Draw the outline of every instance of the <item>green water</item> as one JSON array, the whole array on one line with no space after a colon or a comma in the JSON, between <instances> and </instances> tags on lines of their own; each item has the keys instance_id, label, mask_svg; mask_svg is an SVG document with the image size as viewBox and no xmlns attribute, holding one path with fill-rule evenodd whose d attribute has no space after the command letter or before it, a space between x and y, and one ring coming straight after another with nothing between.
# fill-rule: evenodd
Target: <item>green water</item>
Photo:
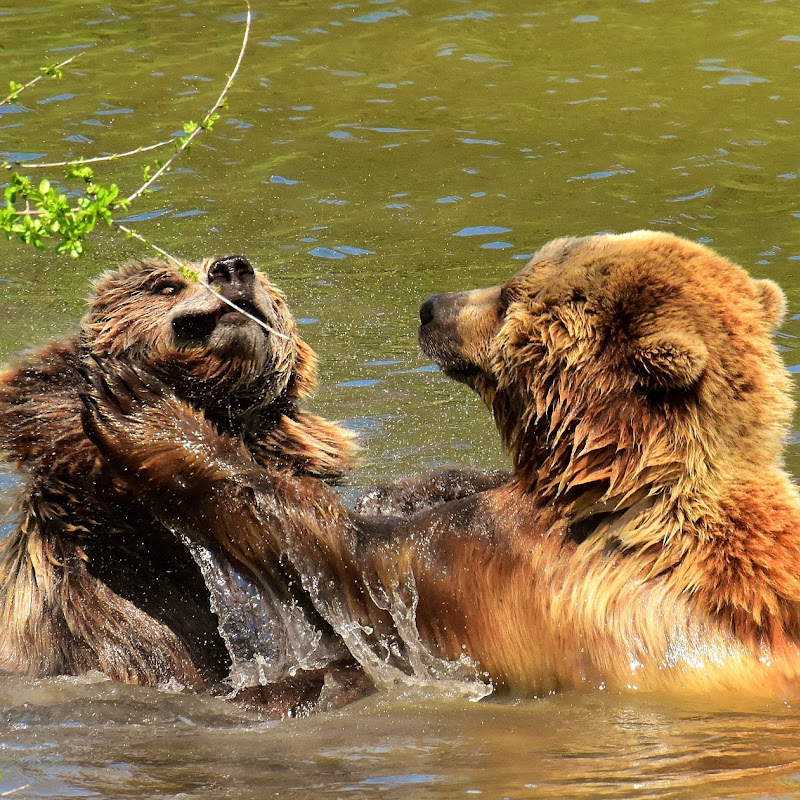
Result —
<instances>
[{"instance_id":1,"label":"green water","mask_svg":"<svg viewBox=\"0 0 800 800\"><path fill-rule=\"evenodd\" d=\"M561 2L442 0L333 2L257 0L250 48L224 118L130 214L138 231L177 255L191 258L244 252L284 288L323 364L315 409L362 432L365 462L357 485L439 464L505 465L490 419L470 393L430 370L415 343L416 310L428 294L497 282L524 264L524 257L553 236L655 227L707 242L760 276L777 279L788 293L790 314L800 314L800 116L800 8L787 0ZM31 782L17 797L320 797L453 798L481 792L487 797L791 797L800 794L800 720L791 709L683 708L645 698L568 696L513 706L436 697L383 697L318 720L263 727L219 703L101 684L0 682L0 792ZM0 83L28 80L42 64L85 51L59 82L43 81L22 96L18 110L0 109L0 156L53 160L125 150L170 136L212 104L235 60L242 34L242 5L231 1L97 5L68 0L21 0L0 8ZM146 250L114 233L99 232L87 257L76 263L0 241L0 357L74 329L92 275ZM124 161L97 170L129 192L139 186L141 162ZM788 367L797 366L798 321L789 318L780 336ZM800 476L800 452L792 444L788 464Z\"/></svg>"}]
</instances>

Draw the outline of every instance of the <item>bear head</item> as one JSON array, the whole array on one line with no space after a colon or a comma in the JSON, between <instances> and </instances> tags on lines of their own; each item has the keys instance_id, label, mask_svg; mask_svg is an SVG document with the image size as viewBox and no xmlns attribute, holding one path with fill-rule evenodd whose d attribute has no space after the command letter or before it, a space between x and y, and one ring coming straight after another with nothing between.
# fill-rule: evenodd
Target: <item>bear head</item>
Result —
<instances>
[{"instance_id":1,"label":"bear head","mask_svg":"<svg viewBox=\"0 0 800 800\"><path fill-rule=\"evenodd\" d=\"M434 296L421 307L420 345L447 375L472 387L491 409L515 464L515 479L525 491L538 492L543 503L565 502L579 515L597 514L599 509L619 511L655 494L680 502L682 515L701 516L726 485L759 470L780 467L783 442L792 407L788 395L788 376L771 336L784 312L784 294L771 280L754 280L742 269L706 247L665 233L642 231L627 234L558 239L544 246L521 271L499 287Z\"/></svg>"},{"instance_id":2,"label":"bear head","mask_svg":"<svg viewBox=\"0 0 800 800\"><path fill-rule=\"evenodd\" d=\"M130 360L149 372L155 373L181 396L201 408L211 417L231 420L283 400L290 404L307 395L316 387L316 355L300 337L282 292L242 256L232 256L182 268L160 261L138 261L103 274L95 281L89 302L90 308L81 323L81 348L100 358L108 356ZM199 281L190 276L190 271L199 275Z\"/></svg>"}]
</instances>

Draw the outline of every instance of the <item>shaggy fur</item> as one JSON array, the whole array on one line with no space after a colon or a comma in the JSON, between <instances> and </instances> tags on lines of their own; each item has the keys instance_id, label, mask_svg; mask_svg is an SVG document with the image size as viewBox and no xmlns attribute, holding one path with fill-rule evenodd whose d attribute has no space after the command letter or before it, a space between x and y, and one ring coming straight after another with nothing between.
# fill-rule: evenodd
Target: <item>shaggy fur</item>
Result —
<instances>
[{"instance_id":1,"label":"shaggy fur","mask_svg":"<svg viewBox=\"0 0 800 800\"><path fill-rule=\"evenodd\" d=\"M137 262L102 275L96 282L79 335L36 350L0 374L0 446L25 475L18 508L20 523L0 549L0 669L37 676L101 671L117 680L153 686L174 680L187 686L206 687L226 678L230 663L202 576L188 552L110 469L82 428L80 395L86 385L84 374L101 372L104 359L123 357L145 373L157 376L216 429L231 437L254 461L282 474L335 481L347 472L355 455L348 432L303 410L299 404L315 387L316 357L300 336L281 292L240 256L193 265L216 291L209 291L164 262ZM270 332L223 303L225 297L265 323Z\"/></svg>"},{"instance_id":2,"label":"shaggy fur","mask_svg":"<svg viewBox=\"0 0 800 800\"><path fill-rule=\"evenodd\" d=\"M166 388L119 371L88 400L86 426L107 457L132 480L131 488L164 519L210 528L215 539L234 556L243 552L263 568L280 561L298 573L322 614L344 634L354 624L376 641L408 641L408 618L392 612L402 600L431 651L451 659L467 654L500 686L529 695L584 686L689 692L730 690L772 697L797 698L800 667L800 498L781 461L790 412L789 381L771 336L783 313L783 295L773 282L752 280L745 271L703 246L667 234L641 232L552 241L502 287L431 298L421 309L421 346L450 376L471 386L490 408L514 461L514 474L504 485L424 513L407 522L374 522L348 512L319 482L258 468L245 448L212 429L205 420Z\"/></svg>"}]
</instances>

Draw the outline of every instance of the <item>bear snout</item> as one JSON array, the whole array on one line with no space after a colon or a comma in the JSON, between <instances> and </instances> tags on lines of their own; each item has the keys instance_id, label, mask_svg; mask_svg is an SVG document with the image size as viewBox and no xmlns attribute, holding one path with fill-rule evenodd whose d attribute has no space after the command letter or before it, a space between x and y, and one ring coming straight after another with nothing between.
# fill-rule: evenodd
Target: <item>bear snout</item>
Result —
<instances>
[{"instance_id":1,"label":"bear snout","mask_svg":"<svg viewBox=\"0 0 800 800\"><path fill-rule=\"evenodd\" d=\"M248 259L240 255L232 255L214 261L208 269L207 283L222 297L261 319L264 315L253 306L258 305L257 290L258 283L255 271ZM217 318L228 313L228 309L223 309Z\"/></svg>"},{"instance_id":2,"label":"bear snout","mask_svg":"<svg viewBox=\"0 0 800 800\"><path fill-rule=\"evenodd\" d=\"M440 295L437 294L430 297L424 302L420 308L419 314L420 318L420 322L422 325L426 325L434 319L435 313L435 305Z\"/></svg>"},{"instance_id":3,"label":"bear snout","mask_svg":"<svg viewBox=\"0 0 800 800\"><path fill-rule=\"evenodd\" d=\"M220 289L227 288L237 288L241 289L252 284L255 278L254 269L248 259L240 255L233 255L216 260L212 263L208 271L207 280L209 284Z\"/></svg>"},{"instance_id":4,"label":"bear snout","mask_svg":"<svg viewBox=\"0 0 800 800\"><path fill-rule=\"evenodd\" d=\"M440 366L447 371L480 369L485 371L489 369L487 357L488 346L498 327L498 306L501 287L491 287L487 289L434 295L424 302L420 309L419 342L422 350Z\"/></svg>"},{"instance_id":5,"label":"bear snout","mask_svg":"<svg viewBox=\"0 0 800 800\"><path fill-rule=\"evenodd\" d=\"M469 292L459 292L455 293L443 293L434 295L428 298L422 305L419 312L421 326L438 327L448 327L456 325L460 315L468 300Z\"/></svg>"}]
</instances>

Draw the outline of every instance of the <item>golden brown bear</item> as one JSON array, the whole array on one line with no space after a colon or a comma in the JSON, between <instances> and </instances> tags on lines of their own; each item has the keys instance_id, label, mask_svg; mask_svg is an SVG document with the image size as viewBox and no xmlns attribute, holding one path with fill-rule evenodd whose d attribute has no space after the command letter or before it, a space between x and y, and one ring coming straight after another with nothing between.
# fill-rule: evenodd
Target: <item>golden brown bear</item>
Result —
<instances>
[{"instance_id":1,"label":"golden brown bear","mask_svg":"<svg viewBox=\"0 0 800 800\"><path fill-rule=\"evenodd\" d=\"M132 488L163 520L189 528L207 526L215 539L232 554L245 552L264 569L277 562L292 566L316 607L370 672L381 658L414 673L426 668L426 654L452 660L466 656L497 685L518 693L535 694L582 686L687 692L735 690L785 699L800 695L800 496L781 463L785 431L790 416L789 381L771 336L783 313L784 299L775 283L750 279L744 270L705 247L664 233L640 232L556 240L542 248L525 268L500 287L430 298L421 309L420 345L448 375L473 387L490 408L513 458L514 474L506 484L424 513L406 522L378 524L347 511L321 483L259 467L245 449L216 431L166 387L119 368L92 388L85 421L92 436L118 469L127 471ZM156 447L158 464L147 457Z\"/></svg>"},{"instance_id":2,"label":"golden brown bear","mask_svg":"<svg viewBox=\"0 0 800 800\"><path fill-rule=\"evenodd\" d=\"M111 472L82 427L80 392L85 391L85 373L101 372L104 358L123 358L164 382L216 427L244 447L255 463L267 464L280 473L335 481L349 469L354 455L348 432L303 410L298 403L316 386L316 357L300 336L281 292L239 255L194 265L214 291L209 291L166 262L138 262L100 276L78 336L47 345L0 373L0 446L26 475L20 501L18 528L3 542L0 552L0 670L43 676L100 670L114 679L151 686L174 681L194 687L211 687L228 676L232 658L244 662L258 655L262 666L273 658L273 677L299 665L275 662L288 647L292 624L332 643L324 656L329 661L336 647L332 633L311 609L295 609L294 619L278 621L264 647L277 652L252 653L252 641L236 642L243 624L262 625L251 605L257 599L269 613L288 591L282 579L278 590L267 586L269 575L259 575L260 590L248 584L247 564L221 567L198 535L192 543L203 573L191 554ZM211 595L204 580L238 581L245 598ZM236 303L244 314L224 302Z\"/></svg>"}]
</instances>

